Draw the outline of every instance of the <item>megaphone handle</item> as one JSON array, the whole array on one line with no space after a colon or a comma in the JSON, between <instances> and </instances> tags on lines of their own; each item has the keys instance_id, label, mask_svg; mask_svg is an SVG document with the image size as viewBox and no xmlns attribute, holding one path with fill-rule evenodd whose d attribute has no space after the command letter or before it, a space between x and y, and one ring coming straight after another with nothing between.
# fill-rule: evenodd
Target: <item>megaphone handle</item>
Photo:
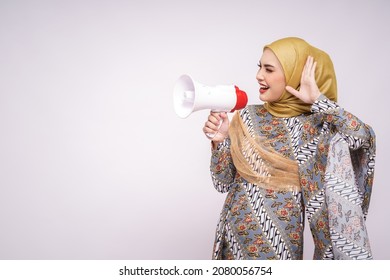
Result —
<instances>
[{"instance_id":1,"label":"megaphone handle","mask_svg":"<svg viewBox=\"0 0 390 280\"><path fill-rule=\"evenodd\" d=\"M204 134L206 135L208 139L213 140L214 136L215 137L219 130L222 124L223 120L221 118L219 123L218 130L216 133L213 133L215 134L209 133ZM211 110L211 112L217 113L219 112L223 112L228 113L224 111L215 110Z\"/></svg>"}]
</instances>

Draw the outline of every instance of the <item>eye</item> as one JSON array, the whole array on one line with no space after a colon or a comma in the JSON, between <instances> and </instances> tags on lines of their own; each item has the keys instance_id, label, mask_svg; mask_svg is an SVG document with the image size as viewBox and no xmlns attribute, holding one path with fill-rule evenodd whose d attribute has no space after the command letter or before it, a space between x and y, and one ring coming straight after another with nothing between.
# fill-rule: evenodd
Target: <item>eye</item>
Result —
<instances>
[{"instance_id":1,"label":"eye","mask_svg":"<svg viewBox=\"0 0 390 280\"><path fill-rule=\"evenodd\" d=\"M260 68L261 68L261 64L259 63L256 65Z\"/></svg>"},{"instance_id":2,"label":"eye","mask_svg":"<svg viewBox=\"0 0 390 280\"><path fill-rule=\"evenodd\" d=\"M266 68L266 72L268 73L272 73L274 71L272 69Z\"/></svg>"}]
</instances>

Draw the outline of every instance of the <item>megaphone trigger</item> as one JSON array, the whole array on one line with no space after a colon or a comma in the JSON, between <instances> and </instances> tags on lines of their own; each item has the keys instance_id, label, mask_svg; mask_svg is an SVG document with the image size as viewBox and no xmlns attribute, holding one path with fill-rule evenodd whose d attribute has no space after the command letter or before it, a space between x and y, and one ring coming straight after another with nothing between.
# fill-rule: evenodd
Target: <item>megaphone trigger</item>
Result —
<instances>
[{"instance_id":1,"label":"megaphone trigger","mask_svg":"<svg viewBox=\"0 0 390 280\"><path fill-rule=\"evenodd\" d=\"M209 140L213 140L217 133L213 134L207 133L205 134L206 136Z\"/></svg>"}]
</instances>

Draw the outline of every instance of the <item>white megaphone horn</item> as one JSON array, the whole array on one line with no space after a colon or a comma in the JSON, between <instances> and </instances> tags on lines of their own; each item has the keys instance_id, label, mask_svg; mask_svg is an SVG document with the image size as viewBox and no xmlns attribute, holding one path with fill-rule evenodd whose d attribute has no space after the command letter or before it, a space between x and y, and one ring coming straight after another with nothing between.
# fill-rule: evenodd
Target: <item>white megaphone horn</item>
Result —
<instances>
[{"instance_id":1,"label":"white megaphone horn","mask_svg":"<svg viewBox=\"0 0 390 280\"><path fill-rule=\"evenodd\" d=\"M199 110L208 109L215 112L232 112L244 108L248 101L247 94L236 86L232 85L228 85L206 86L195 81L188 75L181 75L175 84L174 89L174 109L177 115L182 118L186 118L192 113Z\"/></svg>"}]
</instances>

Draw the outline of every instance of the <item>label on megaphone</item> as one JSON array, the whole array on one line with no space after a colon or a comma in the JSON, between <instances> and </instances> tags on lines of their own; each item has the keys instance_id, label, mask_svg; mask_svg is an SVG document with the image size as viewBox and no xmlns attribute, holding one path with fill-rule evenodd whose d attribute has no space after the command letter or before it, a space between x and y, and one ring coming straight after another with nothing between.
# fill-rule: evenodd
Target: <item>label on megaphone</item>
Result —
<instances>
[{"instance_id":1,"label":"label on megaphone","mask_svg":"<svg viewBox=\"0 0 390 280\"><path fill-rule=\"evenodd\" d=\"M227 112L232 112L244 108L248 101L247 94L234 85L227 85L207 86L199 83L194 80L188 75L182 75L175 84L174 89L174 108L177 115L182 118L186 118L192 113L196 111L206 109L214 111Z\"/></svg>"}]
</instances>

